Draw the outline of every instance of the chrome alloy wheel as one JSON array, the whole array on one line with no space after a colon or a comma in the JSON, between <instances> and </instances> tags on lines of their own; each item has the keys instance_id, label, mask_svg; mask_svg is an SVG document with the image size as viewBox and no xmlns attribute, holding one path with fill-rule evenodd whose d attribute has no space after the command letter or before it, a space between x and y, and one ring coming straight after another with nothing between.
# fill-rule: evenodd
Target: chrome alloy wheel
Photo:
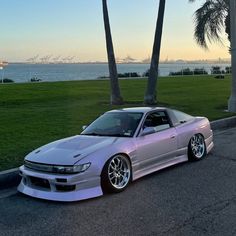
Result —
<instances>
[{"instance_id":1,"label":"chrome alloy wheel","mask_svg":"<svg viewBox=\"0 0 236 236\"><path fill-rule=\"evenodd\" d=\"M131 169L129 160L124 156L120 155L116 155L118 156L113 157L108 166L108 177L111 184L114 188L119 189L123 189L129 183L131 174Z\"/></svg>"},{"instance_id":2,"label":"chrome alloy wheel","mask_svg":"<svg viewBox=\"0 0 236 236\"><path fill-rule=\"evenodd\" d=\"M205 144L203 136L199 134L196 134L191 138L190 143L192 152L195 157L199 159L203 157L205 153Z\"/></svg>"}]
</instances>

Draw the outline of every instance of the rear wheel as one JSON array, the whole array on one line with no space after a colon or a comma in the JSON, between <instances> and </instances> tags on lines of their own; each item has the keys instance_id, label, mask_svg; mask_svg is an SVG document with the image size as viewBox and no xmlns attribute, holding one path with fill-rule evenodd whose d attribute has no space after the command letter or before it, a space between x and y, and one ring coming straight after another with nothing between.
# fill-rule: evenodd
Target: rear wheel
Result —
<instances>
[{"instance_id":1,"label":"rear wheel","mask_svg":"<svg viewBox=\"0 0 236 236\"><path fill-rule=\"evenodd\" d=\"M115 155L115 156L108 160L103 169L101 177L101 181L102 187L105 192L120 192L124 190L128 185L130 181L131 177L131 167L129 159L124 155L118 154L120 155Z\"/></svg>"},{"instance_id":2,"label":"rear wheel","mask_svg":"<svg viewBox=\"0 0 236 236\"><path fill-rule=\"evenodd\" d=\"M189 159L194 161L202 159L206 154L206 147L205 143L204 138L201 134L195 134L190 140L188 147L188 151Z\"/></svg>"}]
</instances>

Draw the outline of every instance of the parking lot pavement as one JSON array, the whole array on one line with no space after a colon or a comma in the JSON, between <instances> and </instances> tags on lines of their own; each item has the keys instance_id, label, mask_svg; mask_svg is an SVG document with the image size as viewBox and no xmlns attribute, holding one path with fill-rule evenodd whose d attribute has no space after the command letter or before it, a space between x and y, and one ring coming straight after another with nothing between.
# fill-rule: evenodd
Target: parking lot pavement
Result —
<instances>
[{"instance_id":1,"label":"parking lot pavement","mask_svg":"<svg viewBox=\"0 0 236 236\"><path fill-rule=\"evenodd\" d=\"M198 162L181 164L158 172L145 177L131 184L127 190L122 193L109 195L85 201L69 203L60 203L35 199L16 193L15 189L0 191L0 235L182 235L225 235L236 235L236 132L236 128L215 133L215 147L211 154L203 160Z\"/></svg>"}]
</instances>

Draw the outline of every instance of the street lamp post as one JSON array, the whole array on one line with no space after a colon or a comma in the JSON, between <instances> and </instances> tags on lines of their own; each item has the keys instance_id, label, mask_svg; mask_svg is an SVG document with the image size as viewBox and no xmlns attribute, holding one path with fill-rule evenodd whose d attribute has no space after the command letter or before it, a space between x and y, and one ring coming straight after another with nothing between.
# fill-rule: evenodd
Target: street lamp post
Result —
<instances>
[{"instance_id":1,"label":"street lamp post","mask_svg":"<svg viewBox=\"0 0 236 236\"><path fill-rule=\"evenodd\" d=\"M236 0L230 0L230 18L231 36L231 56L232 74L232 89L231 96L228 102L228 111L231 112L236 112L236 15L235 17L236 9Z\"/></svg>"}]
</instances>

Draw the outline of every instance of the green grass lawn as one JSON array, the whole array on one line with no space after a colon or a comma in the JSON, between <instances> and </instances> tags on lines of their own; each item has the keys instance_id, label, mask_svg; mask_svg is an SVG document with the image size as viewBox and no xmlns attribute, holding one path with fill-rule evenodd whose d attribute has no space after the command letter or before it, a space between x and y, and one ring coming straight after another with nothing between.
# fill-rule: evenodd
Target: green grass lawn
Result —
<instances>
[{"instance_id":1,"label":"green grass lawn","mask_svg":"<svg viewBox=\"0 0 236 236\"><path fill-rule=\"evenodd\" d=\"M24 156L32 150L51 141L80 133L82 125L88 124L94 119L105 111L109 110L116 107L109 105L109 81L102 80L100 81L84 81L66 82L15 84L0 84L0 170L16 167L22 164ZM207 116L211 120L232 116L232 114L224 112L227 107L227 103L230 93L231 78L227 77L223 80L215 79L209 76L183 77L161 78L158 82L158 97L159 105L167 106L181 110L193 115ZM142 106L143 99L146 83L146 79L137 79L133 80L120 80L122 95L127 103L122 107L138 106Z\"/></svg>"}]
</instances>

